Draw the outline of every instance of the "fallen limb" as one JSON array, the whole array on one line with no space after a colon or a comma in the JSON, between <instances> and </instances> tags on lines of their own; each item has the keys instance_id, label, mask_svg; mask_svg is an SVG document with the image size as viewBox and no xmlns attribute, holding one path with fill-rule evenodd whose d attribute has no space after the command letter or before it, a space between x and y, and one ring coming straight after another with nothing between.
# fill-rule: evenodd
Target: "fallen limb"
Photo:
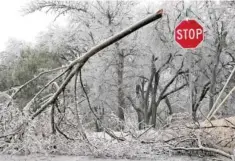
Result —
<instances>
[{"instance_id":1,"label":"fallen limb","mask_svg":"<svg viewBox=\"0 0 235 161\"><path fill-rule=\"evenodd\" d=\"M188 148L184 147L171 147L172 150L177 150L177 151L181 150L188 151L203 151L215 153L231 159L232 159L232 155L231 155L223 150L219 149L217 145L216 148L214 148L204 147L202 144L200 136L200 131L198 132L196 132L196 138L198 145L198 147L192 147ZM215 146L214 143L213 145Z\"/></svg>"},{"instance_id":2,"label":"fallen limb","mask_svg":"<svg viewBox=\"0 0 235 161\"><path fill-rule=\"evenodd\" d=\"M144 134L150 130L153 126L152 124L149 128L148 128L138 136L136 137L139 138Z\"/></svg>"},{"instance_id":3,"label":"fallen limb","mask_svg":"<svg viewBox=\"0 0 235 161\"><path fill-rule=\"evenodd\" d=\"M65 133L61 131L57 125L55 127L57 131L67 139L70 140L74 141L76 139L71 138L65 134Z\"/></svg>"},{"instance_id":4,"label":"fallen limb","mask_svg":"<svg viewBox=\"0 0 235 161\"><path fill-rule=\"evenodd\" d=\"M70 71L63 82L59 87L57 91L50 97L48 101L39 108L36 112L31 115L30 116L26 115L26 119L28 119L28 117L32 120L44 111L47 107L55 102L60 94L63 92L67 85L76 74L76 73L80 72L83 66L89 59L91 57L100 51L106 48L116 42L120 40L133 32L154 21L161 18L162 16L162 11L153 14L147 17L142 20L118 33L96 46L92 48L87 52L83 55L72 62L68 65L64 72L63 72L53 79L37 93L35 97L25 106L30 106L30 105L34 100L41 92L58 78L64 74L68 71ZM105 131L107 133L115 139L124 141L125 139L121 137L117 137L112 131L106 128ZM20 89L21 89L26 85L32 81L36 79L35 78L32 80L30 80L23 85L22 85ZM26 120L23 124L23 125L27 125L29 120ZM19 89L18 92L20 91Z\"/></svg>"},{"instance_id":5,"label":"fallen limb","mask_svg":"<svg viewBox=\"0 0 235 161\"><path fill-rule=\"evenodd\" d=\"M162 13L155 13L140 21L117 34L109 38L100 44L92 48L86 53L77 59L72 62L67 68L66 70L71 68L76 65L76 66L67 77L56 92L54 94L48 102L43 105L42 106L40 109L33 114L32 114L30 118L33 119L43 111L52 103L54 102L76 73L80 71L83 66L88 60L91 57L100 51L116 42L135 31L148 24L162 17Z\"/></svg>"},{"instance_id":6,"label":"fallen limb","mask_svg":"<svg viewBox=\"0 0 235 161\"><path fill-rule=\"evenodd\" d=\"M207 126L201 126L199 127L200 126L196 127L191 126L193 127L187 126L186 125L187 128L192 129L204 129L217 128L226 128L235 129L235 127L234 126L224 125L209 125Z\"/></svg>"},{"instance_id":7,"label":"fallen limb","mask_svg":"<svg viewBox=\"0 0 235 161\"><path fill-rule=\"evenodd\" d=\"M205 151L215 153L231 159L232 159L232 155L229 154L221 150L217 149L204 147L203 146L201 147L193 147L189 148L183 147L171 147L172 150L181 151L179 150L190 151Z\"/></svg>"}]
</instances>

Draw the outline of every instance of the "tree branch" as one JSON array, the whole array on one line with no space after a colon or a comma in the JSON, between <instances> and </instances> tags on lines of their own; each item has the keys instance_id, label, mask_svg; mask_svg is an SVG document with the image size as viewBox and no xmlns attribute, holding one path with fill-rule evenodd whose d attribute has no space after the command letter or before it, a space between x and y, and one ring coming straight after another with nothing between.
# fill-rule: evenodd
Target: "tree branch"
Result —
<instances>
[{"instance_id":1,"label":"tree branch","mask_svg":"<svg viewBox=\"0 0 235 161\"><path fill-rule=\"evenodd\" d=\"M29 80L19 87L18 88L16 92L12 94L10 102L8 103L8 107L9 106L11 102L15 97L23 88L29 84L43 75L48 73L53 72L64 69L65 68L67 68L67 66L62 66L64 67L61 67L50 70L39 73L37 76L30 80Z\"/></svg>"},{"instance_id":2,"label":"tree branch","mask_svg":"<svg viewBox=\"0 0 235 161\"><path fill-rule=\"evenodd\" d=\"M186 83L182 85L169 92L167 92L166 95L165 93L163 97L162 95L162 99L164 99L171 94L172 94L182 89L189 84L187 83Z\"/></svg>"},{"instance_id":3,"label":"tree branch","mask_svg":"<svg viewBox=\"0 0 235 161\"><path fill-rule=\"evenodd\" d=\"M174 81L179 75L189 72L187 71L181 71L181 70L183 67L183 62L182 60L181 66L177 71L175 75L166 85L163 89L162 92L161 92L159 97L162 97L168 88Z\"/></svg>"},{"instance_id":4,"label":"tree branch","mask_svg":"<svg viewBox=\"0 0 235 161\"><path fill-rule=\"evenodd\" d=\"M181 150L188 151L203 151L212 152L218 154L219 154L228 158L231 158L232 160L232 156L229 154L221 150L217 149L204 147L203 146L201 147L194 147L190 148L180 147L174 147L170 149L174 150L178 150L177 151Z\"/></svg>"},{"instance_id":5,"label":"tree branch","mask_svg":"<svg viewBox=\"0 0 235 161\"><path fill-rule=\"evenodd\" d=\"M56 16L56 18L60 15L70 11L85 12L87 12L87 9L85 3L83 5L81 2L71 1L54 1L44 0L40 0L38 1L34 1L30 3L29 4L27 8L23 9L24 13L27 14L33 13L37 11L48 8L47 9L46 13L47 12L51 11L58 12L60 13Z\"/></svg>"},{"instance_id":6,"label":"tree branch","mask_svg":"<svg viewBox=\"0 0 235 161\"><path fill-rule=\"evenodd\" d=\"M143 109L137 107L132 98L130 97L132 96L127 96L127 100L128 99L135 110L141 112L143 115L144 113Z\"/></svg>"},{"instance_id":7,"label":"tree branch","mask_svg":"<svg viewBox=\"0 0 235 161\"><path fill-rule=\"evenodd\" d=\"M96 46L92 48L85 54L75 60L69 65L67 69L72 69L70 68L76 65L76 66L71 72L61 85L59 89L57 91L51 98L47 103L46 103L37 111L31 116L31 119L33 119L42 112L52 103L53 103L70 81L76 73L76 72L80 71L82 67L88 60L91 57L100 51L116 42L125 37L133 32L150 23L162 17L162 14L155 13L151 15L133 25L109 38L103 42Z\"/></svg>"}]
</instances>

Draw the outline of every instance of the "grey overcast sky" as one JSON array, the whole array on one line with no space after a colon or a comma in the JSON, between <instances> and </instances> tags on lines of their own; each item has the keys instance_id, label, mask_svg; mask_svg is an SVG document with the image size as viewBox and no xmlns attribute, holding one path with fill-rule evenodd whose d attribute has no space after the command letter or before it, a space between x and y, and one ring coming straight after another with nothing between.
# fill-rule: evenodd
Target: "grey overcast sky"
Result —
<instances>
[{"instance_id":1,"label":"grey overcast sky","mask_svg":"<svg viewBox=\"0 0 235 161\"><path fill-rule=\"evenodd\" d=\"M24 6L29 2L32 0L0 0L0 48L0 52L4 50L5 48L6 42L7 42L9 38L14 38L31 42L33 42L38 33L45 30L50 23L60 23L60 25L63 20L61 18L53 22L55 16L51 14L46 14L42 12L35 12L35 13L23 16L23 14L21 11L23 6Z\"/></svg>"}]
</instances>

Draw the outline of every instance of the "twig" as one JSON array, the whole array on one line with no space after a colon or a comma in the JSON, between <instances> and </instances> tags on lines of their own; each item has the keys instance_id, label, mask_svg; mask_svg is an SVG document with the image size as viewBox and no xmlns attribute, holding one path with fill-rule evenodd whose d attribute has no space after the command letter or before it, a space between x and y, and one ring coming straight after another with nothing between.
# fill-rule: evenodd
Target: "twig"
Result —
<instances>
[{"instance_id":1,"label":"twig","mask_svg":"<svg viewBox=\"0 0 235 161\"><path fill-rule=\"evenodd\" d=\"M173 145L176 146L177 146L181 143L191 140L196 141L194 140L198 140L194 138L185 138L187 139L183 139L179 141L175 144ZM169 140L172 141L170 140L175 140L179 138L182 138L184 136L179 136L181 137L174 138ZM168 139L167 142L169 142ZM165 142L166 142L166 141L165 140Z\"/></svg>"},{"instance_id":2,"label":"twig","mask_svg":"<svg viewBox=\"0 0 235 161\"><path fill-rule=\"evenodd\" d=\"M69 140L73 140L74 141L76 139L71 138L64 133L59 129L57 125L55 127L57 131L67 139Z\"/></svg>"},{"instance_id":3,"label":"twig","mask_svg":"<svg viewBox=\"0 0 235 161\"><path fill-rule=\"evenodd\" d=\"M80 74L79 72L81 86L86 97L88 104L88 106L90 110L95 117L96 119L100 124L103 128L106 133L111 137L118 140L122 141L126 140L122 137L118 137L113 133L105 127L103 126L101 121L100 119L96 114L93 109L91 105L90 100L86 91L84 87L84 85L82 79L82 74L80 70Z\"/></svg>"},{"instance_id":4,"label":"twig","mask_svg":"<svg viewBox=\"0 0 235 161\"><path fill-rule=\"evenodd\" d=\"M142 133L138 136L137 135L137 140L139 138L148 131L154 126L152 125L148 128Z\"/></svg>"},{"instance_id":5,"label":"twig","mask_svg":"<svg viewBox=\"0 0 235 161\"><path fill-rule=\"evenodd\" d=\"M233 126L235 127L235 124L230 121L229 120L225 118L224 120L229 123Z\"/></svg>"},{"instance_id":6,"label":"twig","mask_svg":"<svg viewBox=\"0 0 235 161\"><path fill-rule=\"evenodd\" d=\"M89 97L83 83L82 76L82 71L81 69L79 74L80 82L81 86L86 98L88 105L88 106L90 110L96 118L97 120L98 118L98 117L94 111L91 105Z\"/></svg>"}]
</instances>

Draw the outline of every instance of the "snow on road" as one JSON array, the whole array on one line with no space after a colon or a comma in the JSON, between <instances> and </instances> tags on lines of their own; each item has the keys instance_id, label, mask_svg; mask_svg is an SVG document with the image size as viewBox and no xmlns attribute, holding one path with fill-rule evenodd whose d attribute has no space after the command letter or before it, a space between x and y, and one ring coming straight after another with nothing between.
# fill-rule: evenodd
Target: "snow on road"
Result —
<instances>
[{"instance_id":1,"label":"snow on road","mask_svg":"<svg viewBox=\"0 0 235 161\"><path fill-rule=\"evenodd\" d=\"M75 156L35 156L37 155L31 156L14 156L4 155L0 155L0 161L129 161L127 160L129 159L106 159L89 157ZM161 155L155 158L154 161L208 161L212 159L201 158L195 158L184 156L173 156L171 157L167 156ZM130 161L151 161L149 160L129 160Z\"/></svg>"}]
</instances>

